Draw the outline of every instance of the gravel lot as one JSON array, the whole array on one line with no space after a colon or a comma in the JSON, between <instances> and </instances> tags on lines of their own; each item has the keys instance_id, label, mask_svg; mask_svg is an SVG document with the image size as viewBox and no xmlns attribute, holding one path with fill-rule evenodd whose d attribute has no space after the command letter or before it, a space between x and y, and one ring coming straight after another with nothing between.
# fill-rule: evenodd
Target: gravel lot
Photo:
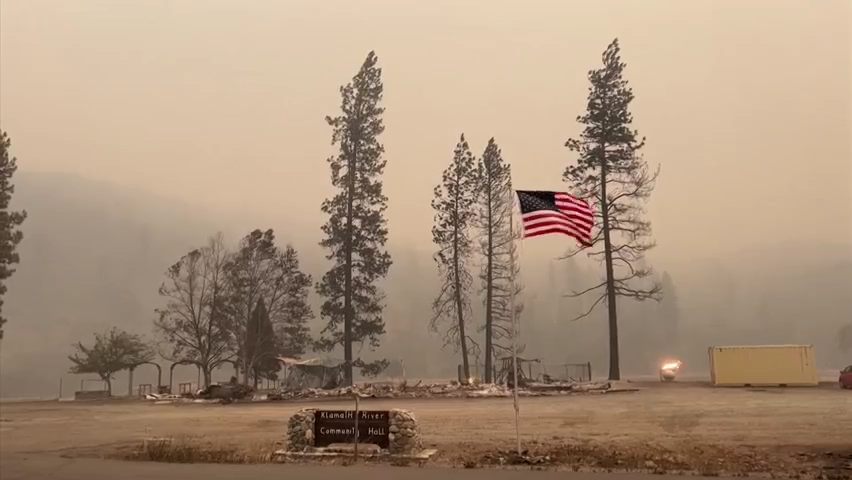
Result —
<instances>
[{"instance_id":1,"label":"gravel lot","mask_svg":"<svg viewBox=\"0 0 852 480\"><path fill-rule=\"evenodd\" d=\"M556 468L691 470L707 473L816 472L830 467L840 471L852 460L852 392L831 388L748 389L717 389L696 385L650 383L637 392L521 399L521 434L525 446L533 454L550 456L549 464ZM174 437L233 445L248 449L270 449L283 440L289 415L310 402L215 405L159 405L134 401L115 401L95 403L73 402L3 403L0 430L3 456L40 453L69 456L116 455L151 437ZM441 450L434 464L479 466L498 463L515 442L512 399L437 399L363 400L362 409L406 408L416 413L421 425L424 442ZM346 408L351 402L322 402L325 408Z\"/></svg>"}]
</instances>

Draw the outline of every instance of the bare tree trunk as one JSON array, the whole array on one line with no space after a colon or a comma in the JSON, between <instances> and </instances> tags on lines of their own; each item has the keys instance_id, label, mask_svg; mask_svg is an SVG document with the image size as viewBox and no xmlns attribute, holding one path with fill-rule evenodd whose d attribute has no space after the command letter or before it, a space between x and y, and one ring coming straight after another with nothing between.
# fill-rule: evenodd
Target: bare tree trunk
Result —
<instances>
[{"instance_id":1,"label":"bare tree trunk","mask_svg":"<svg viewBox=\"0 0 852 480\"><path fill-rule=\"evenodd\" d=\"M353 148L352 155L348 167L348 188L345 258L344 299L344 321L343 330L345 382L345 386L352 386L354 382L353 365L352 331L353 327L354 315L352 298L353 294L352 289L353 246L352 241L354 216L355 173L356 159L355 148L357 144L354 140L352 144Z\"/></svg>"},{"instance_id":2,"label":"bare tree trunk","mask_svg":"<svg viewBox=\"0 0 852 480\"><path fill-rule=\"evenodd\" d=\"M492 304L493 300L493 232L489 229L488 237L487 256L486 304L485 321L485 383L492 383L493 341L493 308Z\"/></svg>"},{"instance_id":3,"label":"bare tree trunk","mask_svg":"<svg viewBox=\"0 0 852 480\"><path fill-rule=\"evenodd\" d=\"M455 271L455 296L458 319L459 339L462 356L464 376L466 380L470 378L470 368L468 354L467 341L465 328L464 305L463 306L460 265L460 261L458 249L458 223L456 223L456 229L454 235L455 239L454 254L454 263L453 267Z\"/></svg>"},{"instance_id":4,"label":"bare tree trunk","mask_svg":"<svg viewBox=\"0 0 852 480\"><path fill-rule=\"evenodd\" d=\"M201 367L204 384L204 385L199 387L199 388L203 388L209 386L211 383L211 369L208 363L201 366Z\"/></svg>"},{"instance_id":5,"label":"bare tree trunk","mask_svg":"<svg viewBox=\"0 0 852 480\"><path fill-rule=\"evenodd\" d=\"M606 290L608 315L610 363L609 368L609 380L620 380L620 367L619 346L616 296L615 291L612 246L610 232L606 177L607 173L607 164L605 144L601 144L601 197L600 206L602 213L606 276Z\"/></svg>"},{"instance_id":6,"label":"bare tree trunk","mask_svg":"<svg viewBox=\"0 0 852 480\"><path fill-rule=\"evenodd\" d=\"M242 384L247 386L249 385L250 373L252 369L252 365L251 365L249 360L245 354L243 357L243 368L242 375L243 379Z\"/></svg>"},{"instance_id":7,"label":"bare tree trunk","mask_svg":"<svg viewBox=\"0 0 852 480\"><path fill-rule=\"evenodd\" d=\"M132 397L133 395L133 380L135 367L132 367L128 369L128 397Z\"/></svg>"}]
</instances>

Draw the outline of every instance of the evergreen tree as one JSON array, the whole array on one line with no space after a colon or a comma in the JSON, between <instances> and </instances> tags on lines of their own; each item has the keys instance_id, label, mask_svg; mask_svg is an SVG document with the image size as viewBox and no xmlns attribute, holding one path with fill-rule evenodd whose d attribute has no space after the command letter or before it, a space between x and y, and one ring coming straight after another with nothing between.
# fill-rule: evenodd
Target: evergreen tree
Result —
<instances>
[{"instance_id":1,"label":"evergreen tree","mask_svg":"<svg viewBox=\"0 0 852 480\"><path fill-rule=\"evenodd\" d=\"M605 299L608 313L610 362L609 377L612 381L620 379L617 297L626 297L638 300L654 299L659 301L662 292L660 286L648 278L652 273L649 267L637 267L647 251L656 245L651 238L651 223L643 219L644 207L654 188L659 171L650 171L640 152L645 142L631 126L633 119L629 109L634 95L623 75L626 64L621 60L619 43L616 38L602 54L603 67L589 72L588 77L590 84L586 113L576 120L585 127L579 138L567 140L566 146L578 155L577 164L566 168L563 178L581 193L591 195L598 207L596 222L597 231L590 247L575 251L572 255L584 250L592 257L603 260L606 272L605 281L573 295L592 293L597 297L590 308L581 317L586 315Z\"/></svg>"},{"instance_id":2,"label":"evergreen tree","mask_svg":"<svg viewBox=\"0 0 852 480\"><path fill-rule=\"evenodd\" d=\"M343 346L347 384L353 383L353 366L359 366L364 375L376 375L386 368L388 362L383 359L369 363L353 357L353 344L368 342L372 350L378 347L386 328L383 316L384 296L377 283L386 276L392 263L391 257L385 248L388 231L384 213L387 207L387 198L383 192L382 176L386 163L383 157L384 148L378 138L384 130L383 119L384 108L380 106L383 95L382 70L377 65L378 57L371 51L352 81L340 89L342 99L340 116L325 118L332 129L332 144L339 146L339 154L328 159L331 169L331 184L340 192L323 202L321 210L330 217L322 229L326 237L319 244L329 251L327 258L335 263L316 288L323 301L320 314L327 322L316 347L329 352L338 346Z\"/></svg>"},{"instance_id":3,"label":"evergreen tree","mask_svg":"<svg viewBox=\"0 0 852 480\"><path fill-rule=\"evenodd\" d=\"M280 355L280 343L277 339L267 310L263 299L259 298L248 323L246 347L249 351L244 357L254 359L251 373L256 387L260 379L277 379L277 373L281 367L281 363L276 357Z\"/></svg>"},{"instance_id":4,"label":"evergreen tree","mask_svg":"<svg viewBox=\"0 0 852 480\"><path fill-rule=\"evenodd\" d=\"M477 165L477 223L479 228L482 265L480 273L481 291L484 295L485 319L483 329L485 333L485 382L492 383L493 363L495 356L499 353L505 354L505 350L511 346L495 344L495 340L511 339L512 335L511 295L514 287L516 298L516 318L522 306L517 297L521 289L520 284L515 281L519 272L516 258L515 239L510 227L510 217L513 213L514 197L511 186L511 166L504 162L501 151L494 138L491 137Z\"/></svg>"},{"instance_id":5,"label":"evergreen tree","mask_svg":"<svg viewBox=\"0 0 852 480\"><path fill-rule=\"evenodd\" d=\"M434 332L443 334L445 346L451 345L461 354L464 378L471 378L469 354L477 355L478 344L470 337L468 329L471 317L470 291L473 279L468 269L473 252L473 243L470 237L476 214L477 180L474 157L463 135L461 135L450 166L444 171L441 184L435 187L432 205L434 212L434 223L432 229L433 241L438 248L434 258L443 282L438 296L433 303L433 315L429 328Z\"/></svg>"},{"instance_id":6,"label":"evergreen tree","mask_svg":"<svg viewBox=\"0 0 852 480\"><path fill-rule=\"evenodd\" d=\"M13 266L19 262L19 255L16 248L23 238L23 232L17 229L24 221L27 215L25 211L9 211L10 203L15 190L12 179L17 169L17 161L15 157L10 158L9 149L11 145L11 141L6 132L0 131L0 341L3 337L3 326L8 320L2 315L3 299L7 290L6 281L16 272Z\"/></svg>"}]
</instances>

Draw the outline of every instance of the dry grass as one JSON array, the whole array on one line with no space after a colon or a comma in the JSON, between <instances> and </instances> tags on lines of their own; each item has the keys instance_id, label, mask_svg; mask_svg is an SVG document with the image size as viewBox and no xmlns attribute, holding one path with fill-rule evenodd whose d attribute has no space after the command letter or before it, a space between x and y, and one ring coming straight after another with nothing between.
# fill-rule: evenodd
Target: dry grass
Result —
<instances>
[{"instance_id":1,"label":"dry grass","mask_svg":"<svg viewBox=\"0 0 852 480\"><path fill-rule=\"evenodd\" d=\"M694 446L686 453L648 444L622 445L617 448L592 442L534 442L524 445L529 448L520 456L507 445L473 443L455 446L453 450L444 452L428 462L433 465L471 469L486 468L520 468L536 470L565 469L576 471L629 471L659 474L689 474L714 477L724 475L748 476L765 474L801 478L818 478L841 480L852 478L849 460L852 460L852 451L831 459L818 454L780 456L764 449L743 447L733 449L722 446ZM324 458L317 460L291 458L284 460L274 458L273 452L281 447L277 444L244 445L219 443L201 438L185 436L177 438L151 439L128 449L114 451L107 457L127 460L175 463L255 464L275 461L293 463L318 463L343 466L358 464L384 464L396 467L424 466L425 462L391 457L369 457L356 460L351 457Z\"/></svg>"},{"instance_id":2,"label":"dry grass","mask_svg":"<svg viewBox=\"0 0 852 480\"><path fill-rule=\"evenodd\" d=\"M143 442L141 446L122 455L115 455L120 458L130 460L152 461L170 463L203 463L236 464L267 463L272 460L272 454L276 449L276 445L248 445L222 444L198 438L183 436L185 437L151 439Z\"/></svg>"}]
</instances>

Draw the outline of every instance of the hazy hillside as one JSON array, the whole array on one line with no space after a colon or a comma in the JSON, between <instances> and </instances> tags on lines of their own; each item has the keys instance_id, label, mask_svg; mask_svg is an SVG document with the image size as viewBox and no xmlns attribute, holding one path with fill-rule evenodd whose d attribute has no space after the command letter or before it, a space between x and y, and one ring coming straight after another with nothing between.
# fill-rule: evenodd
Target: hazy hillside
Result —
<instances>
[{"instance_id":1,"label":"hazy hillside","mask_svg":"<svg viewBox=\"0 0 852 480\"><path fill-rule=\"evenodd\" d=\"M67 370L67 357L72 342L79 339L89 340L92 332L114 325L139 333L148 333L163 270L191 246L203 240L215 227L207 213L178 202L152 198L141 193L71 175L20 173L16 178L15 208L25 208L30 216L24 225L25 241L20 245L21 263L11 282L7 302L9 321L3 347L3 395L38 395L46 381L52 388L59 376Z\"/></svg>"},{"instance_id":2,"label":"hazy hillside","mask_svg":"<svg viewBox=\"0 0 852 480\"><path fill-rule=\"evenodd\" d=\"M210 212L201 207L67 174L22 173L16 177L17 188L14 207L27 209L29 217L24 226L25 240L20 246L21 264L11 282L6 305L9 321L2 349L2 396L49 395L55 391L58 380L67 370L71 343L78 340L89 341L93 332L115 325L133 332L150 335L154 309L160 305L157 293L165 269L191 248L202 244L210 234L221 230L232 244L252 228L275 228L280 242L292 242L300 251L304 269L318 278L325 270L325 260L317 244L319 233L281 218L266 223L247 212L231 213ZM388 317L397 319L388 325L387 354L395 359L402 350L400 343L426 335L425 322L409 310L418 302L401 302L388 307ZM398 298L411 294L406 288L410 285L423 295L423 283L399 282L415 255L402 253L389 279L389 297ZM429 338L424 342L412 342L429 349ZM195 379L193 372L183 372L191 381ZM412 324L423 321L422 328L413 328ZM314 297L313 302L317 311L318 298Z\"/></svg>"}]
</instances>

